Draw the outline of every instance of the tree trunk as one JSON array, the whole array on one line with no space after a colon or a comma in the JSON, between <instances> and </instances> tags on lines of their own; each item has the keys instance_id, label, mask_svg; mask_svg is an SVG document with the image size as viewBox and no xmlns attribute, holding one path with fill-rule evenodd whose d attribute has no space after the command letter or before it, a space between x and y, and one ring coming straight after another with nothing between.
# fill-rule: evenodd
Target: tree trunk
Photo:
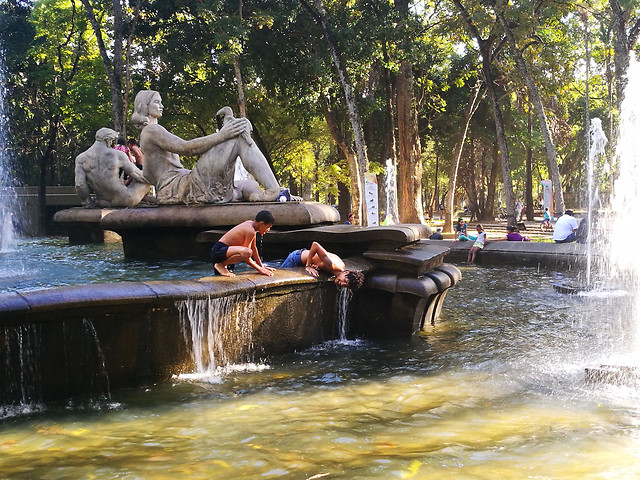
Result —
<instances>
[{"instance_id":1,"label":"tree trunk","mask_svg":"<svg viewBox=\"0 0 640 480\"><path fill-rule=\"evenodd\" d=\"M396 98L398 125L398 192L399 218L401 223L425 223L422 205L422 172L421 149L418 132L413 85L412 65L402 61L397 79L397 94Z\"/></svg>"},{"instance_id":2,"label":"tree trunk","mask_svg":"<svg viewBox=\"0 0 640 480\"><path fill-rule=\"evenodd\" d=\"M425 223L422 201L422 165L421 150L415 102L412 66L408 61L401 61L396 84L396 99L398 130L398 194L399 218L401 223ZM406 17L409 13L409 0L396 0L395 6L401 17Z\"/></svg>"},{"instance_id":3,"label":"tree trunk","mask_svg":"<svg viewBox=\"0 0 640 480\"><path fill-rule=\"evenodd\" d=\"M528 130L528 139L529 141L526 148L527 153L526 158L526 169L525 192L526 217L528 221L534 221L533 188L532 165L533 154L532 143L532 116L529 110L527 126Z\"/></svg>"},{"instance_id":4,"label":"tree trunk","mask_svg":"<svg viewBox=\"0 0 640 480\"><path fill-rule=\"evenodd\" d=\"M321 95L320 103L329 131L333 139L347 161L349 172L351 199L350 204L355 217L354 206L360 205L364 196L364 191L359 180L359 172L356 157L352 149L347 143L338 126L334 113L330 110L325 97ZM355 218L353 224L359 224L359 219Z\"/></svg>"},{"instance_id":5,"label":"tree trunk","mask_svg":"<svg viewBox=\"0 0 640 480\"><path fill-rule=\"evenodd\" d=\"M556 212L564 212L565 208L562 184L557 159L556 149L549 128L544 108L539 91L532 77L521 53L517 46L515 38L503 16L498 10L495 5L495 1L491 0L497 17L508 40L510 47L515 58L517 67L524 79L537 113L540 130L544 140L547 162L552 182Z\"/></svg>"},{"instance_id":6,"label":"tree trunk","mask_svg":"<svg viewBox=\"0 0 640 480\"><path fill-rule=\"evenodd\" d=\"M495 211L496 187L500 165L500 161L497 144L494 143L494 148L492 154L492 161L489 180L487 186L487 197L485 205L485 210L491 217L493 220Z\"/></svg>"},{"instance_id":7,"label":"tree trunk","mask_svg":"<svg viewBox=\"0 0 640 480\"><path fill-rule=\"evenodd\" d=\"M47 137L47 144L44 153L38 162L39 172L38 197L38 220L37 231L42 235L46 235L47 219L46 212L47 214L46 190L48 179L49 167L52 163L52 159L56 150L57 142L57 138L60 126L60 120L58 116L55 116L49 120L49 131Z\"/></svg>"},{"instance_id":8,"label":"tree trunk","mask_svg":"<svg viewBox=\"0 0 640 480\"><path fill-rule=\"evenodd\" d=\"M498 97L491 72L491 66L487 55L483 54L482 62L483 64L483 72L492 109L496 131L496 138L498 146L498 152L501 163L504 199L506 206L507 225L516 225L515 210L515 202L511 174L510 162L506 137L506 133L501 109L499 104Z\"/></svg>"},{"instance_id":9,"label":"tree trunk","mask_svg":"<svg viewBox=\"0 0 640 480\"><path fill-rule=\"evenodd\" d=\"M89 0L81 0L87 12L88 18L94 32L98 46L109 82L112 102L112 120L114 125L114 129L119 132L122 136L126 136L126 114L122 89L123 67L123 55L122 40L124 34L122 12L122 5L120 0L113 0L113 44L112 48L113 56L113 60L110 59L105 44L101 28L91 4Z\"/></svg>"},{"instance_id":10,"label":"tree trunk","mask_svg":"<svg viewBox=\"0 0 640 480\"><path fill-rule=\"evenodd\" d=\"M443 232L448 233L453 232L453 227L454 203L458 171L464 145L467 135L469 125L475 111L479 105L481 85L481 81L478 80L471 94L465 110L463 124L454 152L454 158L450 169L449 176L448 188L445 206L445 218Z\"/></svg>"},{"instance_id":11,"label":"tree trunk","mask_svg":"<svg viewBox=\"0 0 640 480\"><path fill-rule=\"evenodd\" d=\"M127 126L127 107L128 105L132 87L131 78L131 47L133 43L135 33L140 16L141 0L136 0L134 5L133 18L128 32L125 52L124 57L125 57L124 70L124 90L123 94L124 116L124 125Z\"/></svg>"},{"instance_id":12,"label":"tree trunk","mask_svg":"<svg viewBox=\"0 0 640 480\"><path fill-rule=\"evenodd\" d=\"M640 31L640 19L637 18L630 22L631 7L624 9L619 0L610 0L609 3L613 16L614 42L614 61L615 73L616 95L616 105L619 111L624 95L624 92L627 82L626 74L629 66L629 54L637 42Z\"/></svg>"},{"instance_id":13,"label":"tree trunk","mask_svg":"<svg viewBox=\"0 0 640 480\"><path fill-rule=\"evenodd\" d=\"M502 169L504 198L506 205L507 223L515 226L515 201L512 184L510 163L503 117L499 103L493 76L491 69L492 65L491 56L491 51L493 39L487 40L483 39L472 18L463 5L460 0L453 0L460 11L470 31L475 38L479 46L482 59L482 69L485 83L492 108Z\"/></svg>"},{"instance_id":14,"label":"tree trunk","mask_svg":"<svg viewBox=\"0 0 640 480\"><path fill-rule=\"evenodd\" d=\"M244 87L242 73L240 65L240 56L236 55L233 59L233 63L236 81L236 85L238 94L238 101L237 101L239 112L239 117L246 117L246 104ZM238 15L241 23L243 19L243 0L238 0Z\"/></svg>"}]
</instances>

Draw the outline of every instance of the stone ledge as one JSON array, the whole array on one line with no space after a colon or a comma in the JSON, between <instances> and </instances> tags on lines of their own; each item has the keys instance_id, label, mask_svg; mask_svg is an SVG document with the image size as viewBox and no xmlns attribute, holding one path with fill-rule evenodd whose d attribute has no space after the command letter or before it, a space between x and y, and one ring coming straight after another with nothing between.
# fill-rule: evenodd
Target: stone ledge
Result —
<instances>
[{"instance_id":1,"label":"stone ledge","mask_svg":"<svg viewBox=\"0 0 640 480\"><path fill-rule=\"evenodd\" d=\"M218 276L187 280L85 284L30 291L21 293L12 292L0 294L0 326L13 323L15 318L33 314L50 314L49 320L53 322L60 311L101 309L118 308L129 305L149 306L172 303L179 299L205 297L213 298L283 286L286 287L301 284L330 282L330 276L323 273L317 278L307 275L302 267L295 269L277 269L273 277L268 277L251 271L239 273L234 277L226 277ZM363 258L345 258L345 263L348 269L359 270L366 274L373 266Z\"/></svg>"},{"instance_id":2,"label":"stone ledge","mask_svg":"<svg viewBox=\"0 0 640 480\"><path fill-rule=\"evenodd\" d=\"M391 251L383 251L377 250L364 252L363 257L375 262L383 268L395 271L400 271L415 277L422 276L442 263L445 256L449 250L448 246L433 244L435 245L419 243L410 245Z\"/></svg>"},{"instance_id":3,"label":"stone ledge","mask_svg":"<svg viewBox=\"0 0 640 480\"><path fill-rule=\"evenodd\" d=\"M118 231L133 229L150 228L184 227L205 229L215 227L232 227L245 220L254 218L257 213L262 210L269 210L275 218L275 225L286 227L325 224L339 221L339 212L334 208L325 204L307 202L303 203L293 202L270 202L266 203L239 203L196 205L179 205L145 206L115 210L101 220L103 228Z\"/></svg>"},{"instance_id":4,"label":"stone ledge","mask_svg":"<svg viewBox=\"0 0 640 480\"><path fill-rule=\"evenodd\" d=\"M529 265L562 266L566 267L579 266L586 262L587 254L587 249L586 245L575 243L560 244L545 242L525 242L493 241L489 240L482 251L477 254L476 263L492 263L496 262ZM469 249L473 245L473 241L422 240L418 243L429 245L440 245L449 248L447 259L461 261L465 261Z\"/></svg>"},{"instance_id":5,"label":"stone ledge","mask_svg":"<svg viewBox=\"0 0 640 480\"><path fill-rule=\"evenodd\" d=\"M374 245L378 249L392 250L415 242L428 237L432 231L427 226L416 224L407 224L390 226L364 227L349 225L339 225L321 226L285 231L276 230L277 222L275 228L263 237L263 244L288 244L291 250L298 248L308 248L314 240L325 246L332 245L351 244ZM196 242L212 244L220 239L226 230L215 229L202 232L196 238Z\"/></svg>"}]
</instances>

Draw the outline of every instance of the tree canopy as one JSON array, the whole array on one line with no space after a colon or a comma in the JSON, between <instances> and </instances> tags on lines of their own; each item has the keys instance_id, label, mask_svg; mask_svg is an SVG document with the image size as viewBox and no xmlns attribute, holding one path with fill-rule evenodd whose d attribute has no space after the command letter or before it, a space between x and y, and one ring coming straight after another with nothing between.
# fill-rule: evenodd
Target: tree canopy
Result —
<instances>
[{"instance_id":1,"label":"tree canopy","mask_svg":"<svg viewBox=\"0 0 640 480\"><path fill-rule=\"evenodd\" d=\"M448 196L447 209L453 215L463 201L478 219L492 219L500 208L513 209L515 200L524 198L529 205L541 193L540 180L553 177L567 204L578 207L583 184L587 121L600 116L607 132L613 138L629 54L635 48L640 25L640 0L581 1L375 0L7 0L0 5L0 46L7 73L13 149L23 185L73 185L73 158L90 145L96 130L107 125L135 137L137 132L127 123L135 93L141 89L159 90L165 100L164 126L177 135L191 139L217 130L216 111L230 104L238 115L244 111L255 127L254 137L271 162L280 183L306 198L339 205L343 212L360 208L359 178L366 170L380 175L379 185L384 185L384 166L390 162L398 171L399 219L423 223ZM394 214L381 195L385 215Z\"/></svg>"}]
</instances>

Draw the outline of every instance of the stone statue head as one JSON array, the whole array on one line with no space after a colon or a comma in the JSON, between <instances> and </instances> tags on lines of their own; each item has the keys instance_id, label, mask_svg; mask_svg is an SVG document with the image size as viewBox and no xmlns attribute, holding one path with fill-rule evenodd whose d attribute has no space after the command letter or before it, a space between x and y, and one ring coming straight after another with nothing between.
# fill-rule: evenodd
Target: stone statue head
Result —
<instances>
[{"instance_id":1,"label":"stone statue head","mask_svg":"<svg viewBox=\"0 0 640 480\"><path fill-rule=\"evenodd\" d=\"M105 143L109 146L117 139L119 134L115 131L109 128L104 127L97 130L95 136L96 140Z\"/></svg>"},{"instance_id":2,"label":"stone statue head","mask_svg":"<svg viewBox=\"0 0 640 480\"><path fill-rule=\"evenodd\" d=\"M140 130L149 123L149 105L155 94L159 95L159 92L151 90L142 90L137 93L134 102L134 112L131 117L131 121L134 126Z\"/></svg>"}]
</instances>

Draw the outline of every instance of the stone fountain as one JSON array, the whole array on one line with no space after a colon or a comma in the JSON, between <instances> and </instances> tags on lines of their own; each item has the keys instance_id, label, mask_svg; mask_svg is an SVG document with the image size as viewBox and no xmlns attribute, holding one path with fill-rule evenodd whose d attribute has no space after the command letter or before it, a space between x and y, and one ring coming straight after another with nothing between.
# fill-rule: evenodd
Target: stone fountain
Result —
<instances>
[{"instance_id":1,"label":"stone fountain","mask_svg":"<svg viewBox=\"0 0 640 480\"><path fill-rule=\"evenodd\" d=\"M461 280L460 270L442 261L450 248L425 242L432 230L422 224L366 228L338 224L339 214L333 207L292 198L287 202L275 201L283 194L262 154L249 137L250 125L246 119L228 118L219 133L188 141L173 136L157 123L163 111L158 92L141 92L136 98L133 120L142 126L141 145L145 153L143 172L131 170L124 153L110 148L114 131L99 129L95 144L76 158L76 190L86 206L57 212L55 220L68 227L70 242L103 241L108 234L121 236L125 256L132 258L207 258L211 246L231 227L268 209L276 219L273 229L258 241L264 260L282 259L291 249L309 247L314 240L344 258L346 269L362 271L366 277L365 286L353 294L349 310L349 335L408 336L436 322L448 289ZM244 272L233 278L213 277L179 281L135 282L82 285L0 295L0 362L8 366L0 375L1 402L7 403L57 399L81 395L107 395L110 389L151 384L205 364L211 367L301 349L338 336L334 314L338 290L328 276L310 277L301 269L277 269L273 277ZM234 181L233 174L237 157L255 180ZM201 155L193 170L184 169L177 155ZM120 176L121 170L129 174L128 186ZM209 352L205 363L197 352Z\"/></svg>"}]
</instances>

